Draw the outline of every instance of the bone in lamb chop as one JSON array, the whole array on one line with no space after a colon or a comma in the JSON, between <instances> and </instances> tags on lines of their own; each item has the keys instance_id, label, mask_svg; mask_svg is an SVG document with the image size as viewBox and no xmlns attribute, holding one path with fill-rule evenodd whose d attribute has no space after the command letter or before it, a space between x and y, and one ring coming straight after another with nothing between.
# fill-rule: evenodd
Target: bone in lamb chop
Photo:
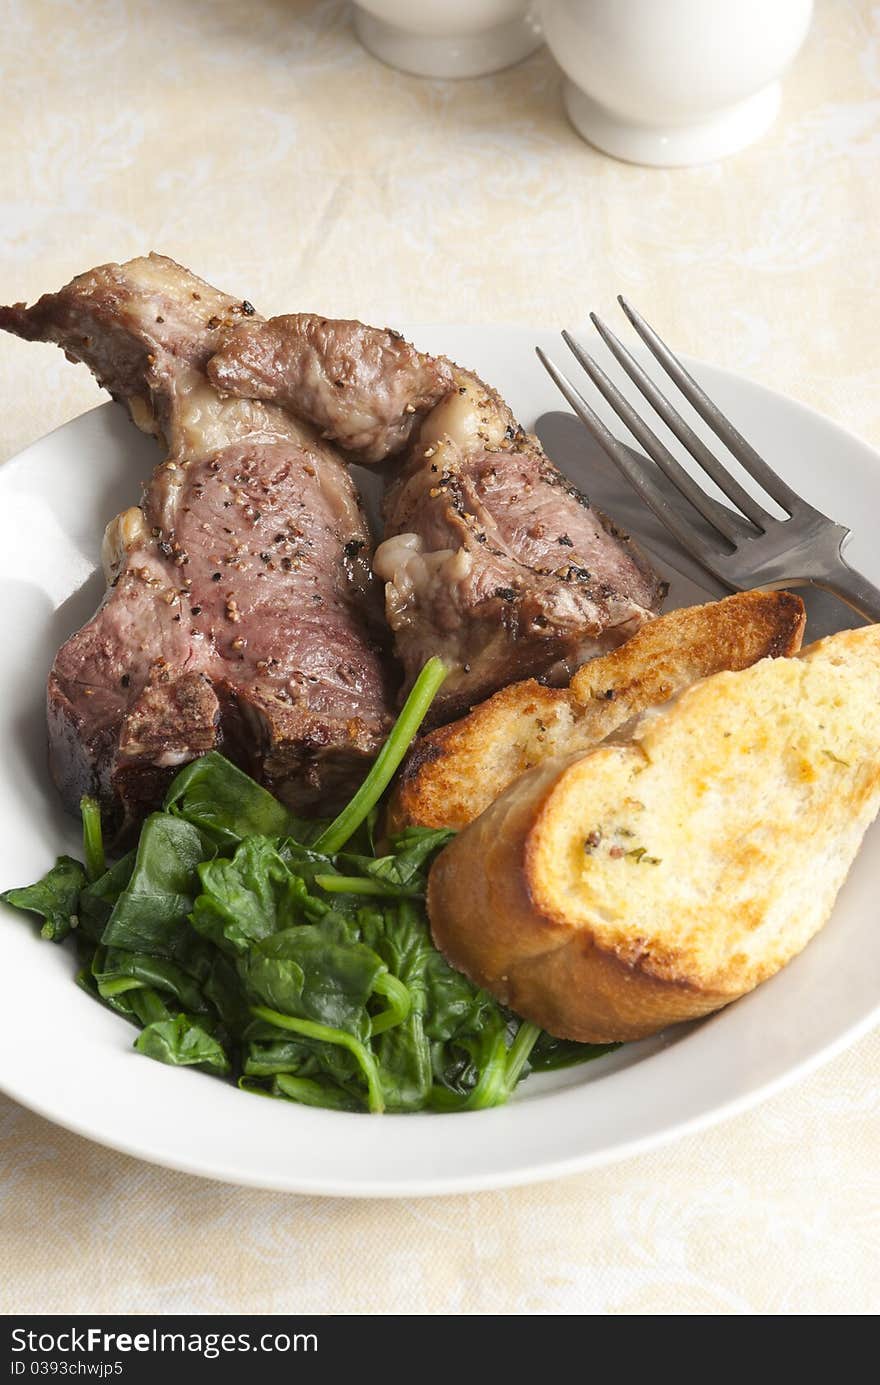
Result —
<instances>
[{"instance_id":1,"label":"bone in lamb chop","mask_svg":"<svg viewBox=\"0 0 880 1385\"><path fill-rule=\"evenodd\" d=\"M509 682L531 676L565 682L578 664L623 642L658 611L665 589L636 548L549 461L536 438L524 432L500 397L473 374L449 363L418 354L395 334L357 324L297 315L238 325L208 365L208 375L225 394L276 402L311 422L360 462L380 461L406 449L404 460L391 468L383 506L385 538L375 554L374 571L385 583L386 613L409 684L430 655L444 656L452 670L431 711L434 718L446 719Z\"/></svg>"},{"instance_id":2,"label":"bone in lamb chop","mask_svg":"<svg viewBox=\"0 0 880 1385\"><path fill-rule=\"evenodd\" d=\"M97 615L59 650L48 681L49 763L65 802L75 812L82 793L94 792L123 832L159 802L175 768L213 747L221 748L295 808L332 807L350 793L389 728L391 696L386 669L374 637L377 629L369 534L348 472L331 445L288 412L270 404L220 397L205 375L205 363L239 322L256 317L250 304L218 292L169 259L153 255L91 271L33 305L0 309L0 326L28 339L56 342L72 360L85 362L114 397L127 404L136 424L160 439L167 455L145 487L142 502L111 522L104 544L109 591Z\"/></svg>"}]
</instances>

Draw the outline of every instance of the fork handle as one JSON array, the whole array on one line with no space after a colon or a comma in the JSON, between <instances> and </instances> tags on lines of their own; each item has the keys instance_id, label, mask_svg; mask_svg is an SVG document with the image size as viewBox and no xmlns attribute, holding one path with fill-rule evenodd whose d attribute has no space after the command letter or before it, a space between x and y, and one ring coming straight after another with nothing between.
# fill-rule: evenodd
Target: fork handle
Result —
<instances>
[{"instance_id":1,"label":"fork handle","mask_svg":"<svg viewBox=\"0 0 880 1385\"><path fill-rule=\"evenodd\" d=\"M871 623L880 623L880 589L847 563L840 555L836 563L820 576L812 576L812 584L829 591L842 600Z\"/></svg>"}]
</instances>

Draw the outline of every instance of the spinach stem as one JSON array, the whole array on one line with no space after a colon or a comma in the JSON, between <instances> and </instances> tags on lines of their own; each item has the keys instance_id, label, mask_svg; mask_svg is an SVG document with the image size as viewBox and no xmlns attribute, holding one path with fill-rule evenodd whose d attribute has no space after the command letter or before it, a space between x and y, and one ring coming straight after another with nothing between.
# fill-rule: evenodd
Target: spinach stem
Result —
<instances>
[{"instance_id":1,"label":"spinach stem","mask_svg":"<svg viewBox=\"0 0 880 1385\"><path fill-rule=\"evenodd\" d=\"M127 976L119 976L108 979L97 980L98 990L103 998L107 998L133 990L145 989L145 983L133 977Z\"/></svg>"},{"instance_id":2,"label":"spinach stem","mask_svg":"<svg viewBox=\"0 0 880 1385\"><path fill-rule=\"evenodd\" d=\"M536 1041L542 1032L539 1026L527 1021L522 1021L507 1055L507 1063L505 1083L508 1096L513 1091L519 1079Z\"/></svg>"},{"instance_id":3,"label":"spinach stem","mask_svg":"<svg viewBox=\"0 0 880 1385\"><path fill-rule=\"evenodd\" d=\"M321 1042L336 1044L349 1050L355 1058L363 1072L368 1092L368 1107L371 1113L383 1113L385 1104L377 1065L370 1049L345 1031L304 1019L292 1017L263 1006L251 1006L251 1014L270 1024Z\"/></svg>"},{"instance_id":4,"label":"spinach stem","mask_svg":"<svg viewBox=\"0 0 880 1385\"><path fill-rule=\"evenodd\" d=\"M154 989L139 987L126 992L128 1003L141 1025L146 1028L150 1024L171 1018L171 1014L158 994Z\"/></svg>"},{"instance_id":5,"label":"spinach stem","mask_svg":"<svg viewBox=\"0 0 880 1385\"><path fill-rule=\"evenodd\" d=\"M508 1051L503 1032L494 1036L487 1045L485 1039L480 1057L481 1070L477 1083L467 1097L462 1097L436 1085L432 1090L431 1103L435 1109L445 1111L475 1110L502 1104L507 1100L515 1087L535 1043L542 1032L539 1026L527 1021L522 1021Z\"/></svg>"},{"instance_id":6,"label":"spinach stem","mask_svg":"<svg viewBox=\"0 0 880 1385\"><path fill-rule=\"evenodd\" d=\"M480 1050L478 1062L479 1074L477 1083L466 1096L435 1084L431 1091L430 1102L435 1110L448 1112L476 1110L503 1104L507 1097L507 1050L503 1030L480 1035Z\"/></svg>"},{"instance_id":7,"label":"spinach stem","mask_svg":"<svg viewBox=\"0 0 880 1385\"><path fill-rule=\"evenodd\" d=\"M331 856L340 850L366 818L385 790L404 757L449 670L440 657L434 656L422 668L387 739L358 791L337 817L321 834L313 844L313 850Z\"/></svg>"},{"instance_id":8,"label":"spinach stem","mask_svg":"<svg viewBox=\"0 0 880 1385\"><path fill-rule=\"evenodd\" d=\"M371 1037L405 1022L410 1012L412 1004L411 992L405 984L389 972L384 972L377 977L373 985L373 992L384 995L389 1001L389 1007L371 1018Z\"/></svg>"},{"instance_id":9,"label":"spinach stem","mask_svg":"<svg viewBox=\"0 0 880 1385\"><path fill-rule=\"evenodd\" d=\"M89 883L94 882L106 872L106 861L103 843L101 817L99 804L92 796L84 795L80 801L83 831L83 839L86 873Z\"/></svg>"},{"instance_id":10,"label":"spinach stem","mask_svg":"<svg viewBox=\"0 0 880 1385\"><path fill-rule=\"evenodd\" d=\"M406 891L379 880L367 877L332 875L316 875L314 879L316 884L327 892L348 893L359 895L379 896L389 898L421 898L424 891Z\"/></svg>"}]
</instances>

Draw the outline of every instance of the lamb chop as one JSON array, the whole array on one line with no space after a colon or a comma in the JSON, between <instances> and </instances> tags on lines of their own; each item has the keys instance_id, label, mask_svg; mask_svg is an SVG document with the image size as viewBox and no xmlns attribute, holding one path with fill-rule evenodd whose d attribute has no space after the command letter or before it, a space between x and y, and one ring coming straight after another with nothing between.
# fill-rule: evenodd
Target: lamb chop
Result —
<instances>
[{"instance_id":1,"label":"lamb chop","mask_svg":"<svg viewBox=\"0 0 880 1385\"><path fill-rule=\"evenodd\" d=\"M333 447L286 410L250 400L222 399L205 374L206 362L240 321L257 318L251 304L218 292L169 259L155 255L90 271L34 305L0 309L0 326L25 338L57 342L72 360L85 362L113 396L127 405L136 424L159 438L166 455L146 485L140 507L130 508L109 525L103 548L109 591L96 616L60 649L48 680L50 767L67 806L76 811L82 792L95 793L122 833L159 802L173 770L212 747L220 747L294 808L332 807L347 795L377 750L391 720L388 674L376 636L380 628L368 530L349 474Z\"/></svg>"},{"instance_id":2,"label":"lamb chop","mask_svg":"<svg viewBox=\"0 0 880 1385\"><path fill-rule=\"evenodd\" d=\"M351 322L334 322L303 315L237 325L207 367L209 376L227 395L272 401L321 427L323 434L364 462L388 459L408 448L406 458L391 471L383 506L385 538L375 554L374 571L385 583L386 613L409 684L430 654L442 654L452 669L431 711L435 718L446 719L513 680L534 676L565 683L580 663L623 642L658 611L665 589L635 547L549 462L536 438L523 431L502 399L473 373L420 354L392 334Z\"/></svg>"}]
</instances>

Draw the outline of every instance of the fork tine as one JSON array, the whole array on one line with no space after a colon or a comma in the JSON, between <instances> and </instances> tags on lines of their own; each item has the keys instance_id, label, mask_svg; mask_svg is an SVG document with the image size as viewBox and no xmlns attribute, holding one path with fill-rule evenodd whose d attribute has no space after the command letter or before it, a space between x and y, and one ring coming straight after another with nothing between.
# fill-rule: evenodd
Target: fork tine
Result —
<instances>
[{"instance_id":1,"label":"fork tine","mask_svg":"<svg viewBox=\"0 0 880 1385\"><path fill-rule=\"evenodd\" d=\"M679 492L733 545L743 534L744 523L707 495L702 488L680 465L656 435L640 417L589 353L568 333L563 331L562 336L567 345L603 396L639 443ZM756 530L750 529L753 536Z\"/></svg>"},{"instance_id":2,"label":"fork tine","mask_svg":"<svg viewBox=\"0 0 880 1385\"><path fill-rule=\"evenodd\" d=\"M797 512L803 513L810 508L768 465L705 393L682 364L644 319L623 297L619 296L618 301L631 324L687 400L745 469L781 507L793 516Z\"/></svg>"},{"instance_id":3,"label":"fork tine","mask_svg":"<svg viewBox=\"0 0 880 1385\"><path fill-rule=\"evenodd\" d=\"M661 392L651 378L614 334L595 313L590 313L591 320L616 359L665 423L707 474L748 519L762 531L773 518L739 483L709 449Z\"/></svg>"},{"instance_id":4,"label":"fork tine","mask_svg":"<svg viewBox=\"0 0 880 1385\"><path fill-rule=\"evenodd\" d=\"M716 556L703 539L682 517L649 473L651 464L642 467L637 459L610 431L571 382L559 369L539 346L536 353L542 364L576 414L633 488L678 542L714 575L726 580L712 564Z\"/></svg>"}]
</instances>

